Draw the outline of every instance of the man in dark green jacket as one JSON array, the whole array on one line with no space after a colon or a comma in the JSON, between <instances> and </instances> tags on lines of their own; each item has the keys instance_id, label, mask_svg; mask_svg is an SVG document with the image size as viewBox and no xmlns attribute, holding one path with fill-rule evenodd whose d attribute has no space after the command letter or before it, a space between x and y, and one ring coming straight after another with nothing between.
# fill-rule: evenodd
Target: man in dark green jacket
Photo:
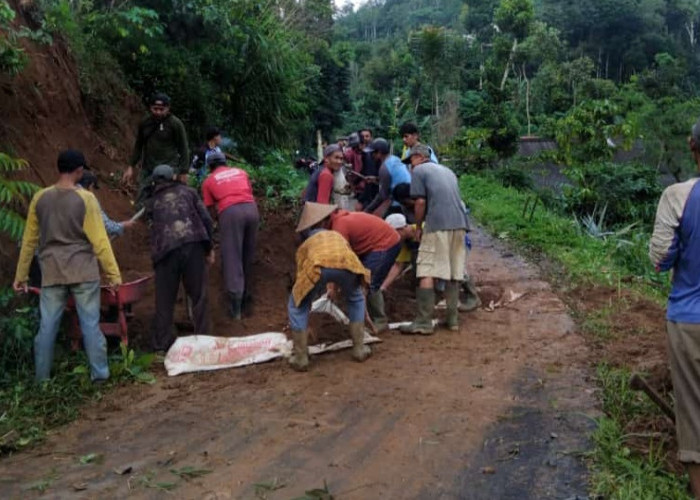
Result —
<instances>
[{"instance_id":1,"label":"man in dark green jacket","mask_svg":"<svg viewBox=\"0 0 700 500\"><path fill-rule=\"evenodd\" d=\"M182 121L170 113L170 99L165 93L156 93L151 98L149 103L150 116L140 123L138 128L133 152L128 166L122 177L123 183L130 184L134 179L134 169L140 162L141 170L138 181L139 189L137 204L141 204L150 196L143 191L151 184L151 178L153 170L157 165L166 164L172 166L181 181L186 182L186 178L189 167L189 158L187 134Z\"/></svg>"}]
</instances>

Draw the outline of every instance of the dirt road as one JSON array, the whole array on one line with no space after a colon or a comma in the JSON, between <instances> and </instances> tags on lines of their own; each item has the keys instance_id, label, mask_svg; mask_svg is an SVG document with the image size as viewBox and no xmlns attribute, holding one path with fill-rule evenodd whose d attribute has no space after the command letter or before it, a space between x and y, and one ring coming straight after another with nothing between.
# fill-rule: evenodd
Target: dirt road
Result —
<instances>
[{"instance_id":1,"label":"dirt road","mask_svg":"<svg viewBox=\"0 0 700 500\"><path fill-rule=\"evenodd\" d=\"M510 291L527 294L506 307L463 315L459 334L441 330L434 337L408 337L393 333L383 334L384 342L374 347L374 356L364 364L352 363L348 351L315 357L310 373L292 373L282 361L240 369L167 378L160 372L156 386L130 386L111 392L102 402L86 410L81 419L53 434L43 445L0 462L0 498L32 498L40 485L48 498L132 498L291 499L325 484L337 499L514 499L569 498L586 494L586 469L579 455L586 448L595 408L586 366L587 350L564 306L534 268L478 232L469 267L486 303ZM202 470L211 471L200 477L181 478ZM114 468L131 468L124 475L116 474Z\"/></svg>"}]
</instances>

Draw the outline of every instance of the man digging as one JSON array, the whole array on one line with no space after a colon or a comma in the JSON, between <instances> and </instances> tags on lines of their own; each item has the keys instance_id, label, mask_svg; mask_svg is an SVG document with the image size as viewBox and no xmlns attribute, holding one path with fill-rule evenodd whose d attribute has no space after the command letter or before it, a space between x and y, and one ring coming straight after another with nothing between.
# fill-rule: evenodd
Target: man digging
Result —
<instances>
[{"instance_id":1,"label":"man digging","mask_svg":"<svg viewBox=\"0 0 700 500\"><path fill-rule=\"evenodd\" d=\"M334 287L339 287L347 303L350 330L353 346L352 355L355 360L361 362L366 360L371 354L371 349L363 344L364 330L365 301L363 287L370 284L370 273L362 264L345 239L337 232L313 228L335 210L335 206L306 202L296 231L300 232L311 229L311 235L298 249L296 255L296 278L288 304L288 311L292 334L293 348L289 363L295 371L308 371L308 321L312 300L329 289L332 298Z\"/></svg>"}]
</instances>

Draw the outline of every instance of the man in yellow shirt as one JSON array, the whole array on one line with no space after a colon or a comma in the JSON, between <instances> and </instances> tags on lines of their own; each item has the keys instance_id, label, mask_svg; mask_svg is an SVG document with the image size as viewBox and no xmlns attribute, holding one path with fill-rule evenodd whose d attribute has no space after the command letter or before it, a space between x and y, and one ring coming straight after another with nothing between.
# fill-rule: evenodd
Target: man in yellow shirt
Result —
<instances>
[{"instance_id":1,"label":"man in yellow shirt","mask_svg":"<svg viewBox=\"0 0 700 500\"><path fill-rule=\"evenodd\" d=\"M100 311L100 276L98 261L111 286L116 288L121 282L121 276L102 219L98 202L93 194L86 190L77 188L76 184L83 174L86 163L83 154L76 150L67 150L60 153L58 160L59 179L56 184L39 191L31 200L13 287L16 292L26 292L30 263L38 246L42 277L40 303L40 327L34 342L36 380L41 381L49 378L53 360L55 340L66 303L70 294L74 297L86 352L89 361L92 381L101 381L109 378L106 341L99 327Z\"/></svg>"},{"instance_id":2,"label":"man in yellow shirt","mask_svg":"<svg viewBox=\"0 0 700 500\"><path fill-rule=\"evenodd\" d=\"M288 309L293 340L293 352L289 362L293 369L305 372L308 368L308 318L313 297L326 291L328 285L339 287L347 304L350 323L350 333L353 344L352 357L359 362L366 360L371 354L371 349L363 344L364 332L363 325L365 313L365 302L363 287L369 285L370 272L366 269L343 236L335 231L317 229L298 249L296 255L296 278L288 304ZM312 229L338 208L337 206L306 202L296 232Z\"/></svg>"}]
</instances>

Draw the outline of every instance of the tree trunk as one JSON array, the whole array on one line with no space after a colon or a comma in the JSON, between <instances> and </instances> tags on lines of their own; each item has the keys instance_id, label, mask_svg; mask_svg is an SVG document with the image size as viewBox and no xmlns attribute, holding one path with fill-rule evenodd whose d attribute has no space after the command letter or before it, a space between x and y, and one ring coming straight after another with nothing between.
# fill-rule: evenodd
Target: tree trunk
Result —
<instances>
[{"instance_id":1,"label":"tree trunk","mask_svg":"<svg viewBox=\"0 0 700 500\"><path fill-rule=\"evenodd\" d=\"M483 80L485 69L484 61L484 57L483 42L480 46L481 57L479 69L479 91L483 90Z\"/></svg>"},{"instance_id":2,"label":"tree trunk","mask_svg":"<svg viewBox=\"0 0 700 500\"><path fill-rule=\"evenodd\" d=\"M317 151L317 157L319 160L323 158L322 138L322 134L320 129L316 130Z\"/></svg>"},{"instance_id":3,"label":"tree trunk","mask_svg":"<svg viewBox=\"0 0 700 500\"><path fill-rule=\"evenodd\" d=\"M525 82L526 88L525 102L526 106L527 128L527 135L531 137L531 125L530 102L530 82L527 76L526 71L526 65L527 64L523 63L522 68L522 75Z\"/></svg>"},{"instance_id":4,"label":"tree trunk","mask_svg":"<svg viewBox=\"0 0 700 500\"><path fill-rule=\"evenodd\" d=\"M609 71L608 73L609 67L609 53L606 54L605 73L605 79L608 79L608 77Z\"/></svg>"},{"instance_id":5,"label":"tree trunk","mask_svg":"<svg viewBox=\"0 0 700 500\"><path fill-rule=\"evenodd\" d=\"M504 72L500 87L500 90L503 91L505 87L507 80L511 64L514 57L517 46L517 38L515 38L513 44Z\"/></svg>"},{"instance_id":6,"label":"tree trunk","mask_svg":"<svg viewBox=\"0 0 700 500\"><path fill-rule=\"evenodd\" d=\"M685 24L685 29L688 35L689 39L690 46L694 48L695 46L696 41L695 30L695 22L692 20L688 20Z\"/></svg>"},{"instance_id":7,"label":"tree trunk","mask_svg":"<svg viewBox=\"0 0 700 500\"><path fill-rule=\"evenodd\" d=\"M434 109L436 118L440 118L439 103L438 87L436 83L434 86Z\"/></svg>"}]
</instances>

